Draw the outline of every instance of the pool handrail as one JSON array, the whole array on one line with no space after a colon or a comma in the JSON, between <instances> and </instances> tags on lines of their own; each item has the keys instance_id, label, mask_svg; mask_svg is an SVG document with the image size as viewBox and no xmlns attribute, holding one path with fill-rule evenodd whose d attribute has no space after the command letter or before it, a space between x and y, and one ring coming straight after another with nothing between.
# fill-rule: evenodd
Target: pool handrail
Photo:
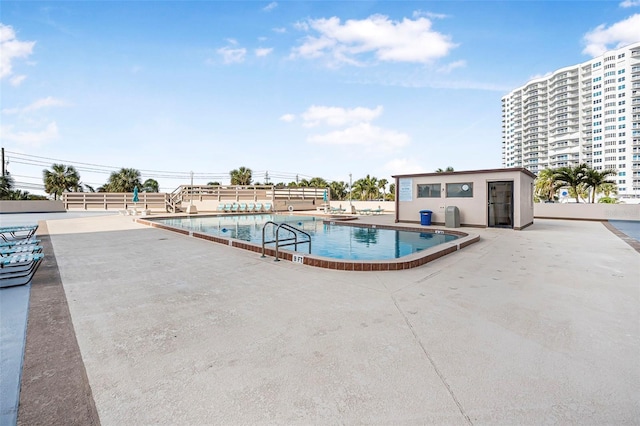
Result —
<instances>
[{"instance_id":1,"label":"pool handrail","mask_svg":"<svg viewBox=\"0 0 640 426\"><path fill-rule=\"evenodd\" d=\"M311 238L310 234L286 223L281 223L279 224L272 221L268 221L263 225L262 232L262 258L266 257L265 252L265 244L271 243L275 243L275 257L274 261L279 261L279 247L294 245L297 251L298 244L308 243L308 251L311 255ZM276 226L276 239L271 241L265 241L265 230L269 224ZM294 237L290 238L280 239L279 234L280 229L283 229L293 233ZM298 241L298 233L305 235L307 237L307 241ZM288 242L284 244L280 244L280 242L295 241L293 242Z\"/></svg>"}]
</instances>

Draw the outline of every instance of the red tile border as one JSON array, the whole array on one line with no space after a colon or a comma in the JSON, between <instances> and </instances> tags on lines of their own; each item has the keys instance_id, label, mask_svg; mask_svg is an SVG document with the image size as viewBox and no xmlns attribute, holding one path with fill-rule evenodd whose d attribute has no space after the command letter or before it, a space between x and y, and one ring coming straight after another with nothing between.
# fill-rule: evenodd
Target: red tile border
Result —
<instances>
[{"instance_id":1,"label":"red tile border","mask_svg":"<svg viewBox=\"0 0 640 426\"><path fill-rule=\"evenodd\" d=\"M480 240L479 235L470 235L464 232L451 230L429 229L418 227L400 227L385 225L376 225L357 223L347 223L333 218L329 220L324 220L323 223L332 225L410 231L414 232L439 234L444 233L458 236L461 240L456 240L438 245L431 249L409 255L402 258L379 261L346 261L330 259L312 255L302 254L305 265L315 267L345 271L394 271L415 268L421 266L466 247ZM262 246L254 243L221 237L195 231L191 232L184 229L163 224L144 219L135 219L137 223L190 236L204 240L238 248L257 253L262 255ZM294 253L281 249L279 249L279 260L292 261ZM265 247L264 254L269 257L275 257L275 248Z\"/></svg>"}]
</instances>

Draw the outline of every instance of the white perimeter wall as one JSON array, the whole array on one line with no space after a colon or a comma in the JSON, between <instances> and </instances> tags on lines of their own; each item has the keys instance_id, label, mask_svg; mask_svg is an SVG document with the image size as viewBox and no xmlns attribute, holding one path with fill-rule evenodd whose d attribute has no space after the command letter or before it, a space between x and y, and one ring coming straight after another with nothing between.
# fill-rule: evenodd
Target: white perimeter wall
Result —
<instances>
[{"instance_id":1,"label":"white perimeter wall","mask_svg":"<svg viewBox=\"0 0 640 426\"><path fill-rule=\"evenodd\" d=\"M596 204L584 203L534 203L534 214L536 218L576 219L587 220L631 220L640 221L640 205L608 204L594 203Z\"/></svg>"},{"instance_id":2,"label":"white perimeter wall","mask_svg":"<svg viewBox=\"0 0 640 426\"><path fill-rule=\"evenodd\" d=\"M0 202L0 213L33 213L56 212L66 212L62 201L44 200L4 200Z\"/></svg>"}]
</instances>

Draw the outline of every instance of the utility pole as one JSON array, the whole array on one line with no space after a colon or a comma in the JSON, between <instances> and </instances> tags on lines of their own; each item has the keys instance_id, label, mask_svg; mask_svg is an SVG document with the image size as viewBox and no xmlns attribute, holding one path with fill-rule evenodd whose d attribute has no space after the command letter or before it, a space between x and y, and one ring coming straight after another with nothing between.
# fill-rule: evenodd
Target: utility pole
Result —
<instances>
[{"instance_id":1,"label":"utility pole","mask_svg":"<svg viewBox=\"0 0 640 426\"><path fill-rule=\"evenodd\" d=\"M269 174L267 170L265 173L265 184L268 185L269 185Z\"/></svg>"},{"instance_id":2,"label":"utility pole","mask_svg":"<svg viewBox=\"0 0 640 426\"><path fill-rule=\"evenodd\" d=\"M352 200L352 173L349 173L349 179L350 177L349 184L349 197L350 209L350 213L354 213L353 209Z\"/></svg>"},{"instance_id":3,"label":"utility pole","mask_svg":"<svg viewBox=\"0 0 640 426\"><path fill-rule=\"evenodd\" d=\"M0 176L4 177L6 175L5 164L5 154L4 147L2 147L1 150L2 171L2 175Z\"/></svg>"},{"instance_id":4,"label":"utility pole","mask_svg":"<svg viewBox=\"0 0 640 426\"><path fill-rule=\"evenodd\" d=\"M191 171L190 174L191 179L190 194L190 203L186 211L187 214L196 214L198 213L197 208L193 203L193 196L194 192L193 183L193 171Z\"/></svg>"}]
</instances>

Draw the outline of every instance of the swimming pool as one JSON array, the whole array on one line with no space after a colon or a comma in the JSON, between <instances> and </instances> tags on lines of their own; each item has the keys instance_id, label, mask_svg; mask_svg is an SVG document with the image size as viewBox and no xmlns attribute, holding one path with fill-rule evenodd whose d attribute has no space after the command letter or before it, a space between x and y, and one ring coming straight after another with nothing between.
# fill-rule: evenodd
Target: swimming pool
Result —
<instances>
[{"instance_id":1,"label":"swimming pool","mask_svg":"<svg viewBox=\"0 0 640 426\"><path fill-rule=\"evenodd\" d=\"M269 221L288 224L311 235L311 254L335 259L360 261L365 260L378 260L397 259L458 239L458 235L442 232L418 232L394 229L382 229L370 226L345 226L313 216L306 216L267 214L257 215L232 215L164 218L151 221L187 230L191 232L199 232L219 237L237 239L260 245L262 241L262 231L264 224ZM267 226L265 239L274 241L276 226ZM300 244L296 251L304 254L308 254L308 244ZM285 238L290 236L289 231L283 231L280 235ZM295 250L294 246L287 246L287 250ZM300 241L306 241L305 237Z\"/></svg>"}]
</instances>

